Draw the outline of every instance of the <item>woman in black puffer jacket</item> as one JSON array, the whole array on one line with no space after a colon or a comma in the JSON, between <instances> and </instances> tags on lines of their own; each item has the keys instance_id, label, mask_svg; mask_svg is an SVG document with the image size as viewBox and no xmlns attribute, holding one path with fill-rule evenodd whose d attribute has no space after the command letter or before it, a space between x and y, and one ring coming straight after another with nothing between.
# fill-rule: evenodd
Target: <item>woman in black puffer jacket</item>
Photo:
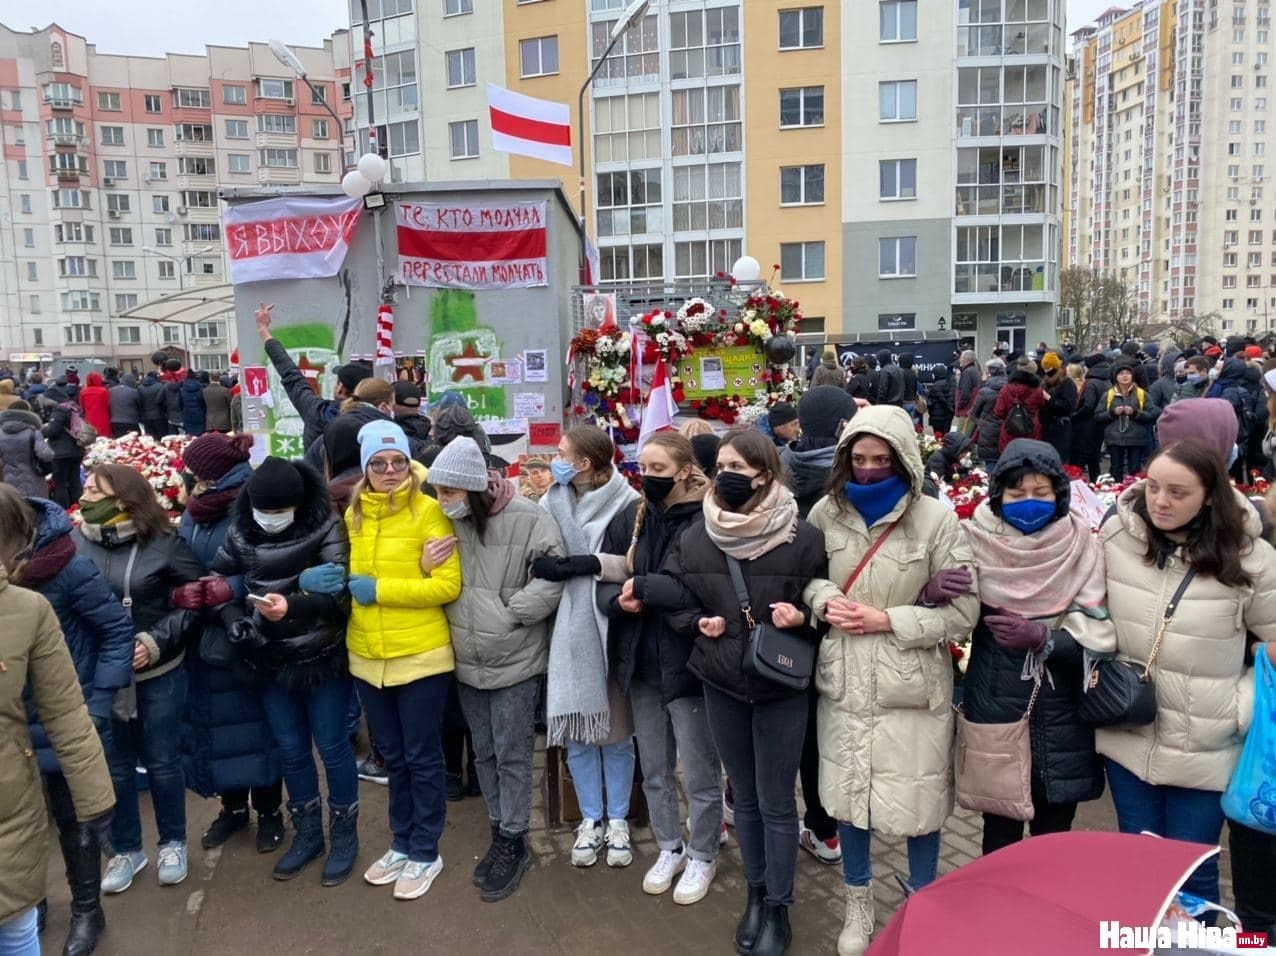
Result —
<instances>
[{"instance_id":1,"label":"woman in black puffer jacket","mask_svg":"<svg viewBox=\"0 0 1276 956\"><path fill-rule=\"evenodd\" d=\"M670 625L694 643L687 669L703 681L707 714L715 743L734 789L735 821L748 887L748 904L736 932L737 947L762 953L783 953L791 939L787 910L793 901L799 831L795 792L808 711L807 694L746 673L742 669L749 629L728 570L727 554L738 560L755 618L815 642L819 639L802 596L809 582L827 576L827 557L823 533L799 518L795 496L781 481L782 469L774 444L757 429L735 429L725 435L718 450L718 472L712 492L704 499L704 523L684 530L665 563L663 572L687 587L694 607L669 615Z\"/></svg>"},{"instance_id":2,"label":"woman in black puffer jacket","mask_svg":"<svg viewBox=\"0 0 1276 956\"><path fill-rule=\"evenodd\" d=\"M91 559L130 614L136 637L132 661L136 684L136 717L127 720L113 714L108 758L118 803L111 824L112 857L101 882L104 894L120 893L131 885L134 875L146 865L138 806L137 766L145 767L159 835L157 874L161 885L179 884L187 875L185 785L181 764L180 735L187 694L186 670L183 666L186 644L199 632L200 613L173 606L173 591L200 578L204 567L178 534L149 483L129 466L110 464L95 467L85 482L79 509L83 522L73 536L77 551Z\"/></svg>"},{"instance_id":3,"label":"woman in black puffer jacket","mask_svg":"<svg viewBox=\"0 0 1276 956\"><path fill-rule=\"evenodd\" d=\"M324 764L329 796L331 852L323 869L323 884L336 885L348 878L357 855L357 774L345 721L351 690L345 641L349 605L343 570L349 563L349 543L344 522L332 513L327 487L316 471L304 464L271 457L257 469L234 504L228 533L213 563L213 572L230 577L241 575L246 593L265 601L226 604L221 614L233 642L248 662L268 678L262 691L266 716L283 758L283 774L297 836L274 870L275 879L289 880L325 851L318 777L312 750L317 748Z\"/></svg>"},{"instance_id":4,"label":"woman in black puffer jacket","mask_svg":"<svg viewBox=\"0 0 1276 956\"><path fill-rule=\"evenodd\" d=\"M686 905L704 898L715 875L722 819L722 792L719 762L709 726L700 680L686 669L692 643L671 628L660 611L678 611L686 593L676 581L659 573L678 536L691 525L701 525L703 499L711 486L697 466L691 442L676 431L663 431L648 437L639 456L644 498L630 504L611 521L602 544L602 581L596 588L596 603L611 621L610 636L616 647L615 673L620 689L630 700L652 830L661 852L642 882L644 891L654 896L667 890L680 870L686 870L673 894L676 902ZM681 760L689 806L690 846L684 846L676 770ZM822 386L849 401L843 390Z\"/></svg>"},{"instance_id":5,"label":"woman in black puffer jacket","mask_svg":"<svg viewBox=\"0 0 1276 956\"><path fill-rule=\"evenodd\" d=\"M1075 707L1083 676L1083 648L1102 653L1115 649L1115 633L1106 611L1103 551L1085 519L1070 512L1070 483L1056 449L1041 441L1018 439L1009 443L990 476L990 496L962 526L970 540L976 563L981 610L965 680L963 711L973 723L1014 723L1024 718L1037 679L1041 687L1029 723L1034 817L1028 828L1033 835L1070 830L1078 802L1099 798L1104 789L1103 764L1095 750L1094 731L1080 722ZM987 853L1023 839L1024 822L984 813L983 851Z\"/></svg>"}]
</instances>

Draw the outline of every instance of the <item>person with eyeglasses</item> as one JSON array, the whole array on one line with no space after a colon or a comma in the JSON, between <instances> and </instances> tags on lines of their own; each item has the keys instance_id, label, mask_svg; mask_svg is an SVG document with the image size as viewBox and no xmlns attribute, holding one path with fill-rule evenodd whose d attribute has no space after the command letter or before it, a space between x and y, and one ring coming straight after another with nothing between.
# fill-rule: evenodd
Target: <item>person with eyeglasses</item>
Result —
<instances>
[{"instance_id":1,"label":"person with eyeglasses","mask_svg":"<svg viewBox=\"0 0 1276 956\"><path fill-rule=\"evenodd\" d=\"M408 440L402 429L391 421L374 421L357 433L364 478L356 485L345 519L351 543L348 589L353 601L347 637L350 670L388 775L391 846L363 875L370 885L394 885L395 899L414 900L427 893L444 865L438 848L446 817L445 778L442 725L455 664L445 607L461 595L462 573L451 522L437 501L421 490L427 476L425 466L411 460Z\"/></svg>"}]
</instances>

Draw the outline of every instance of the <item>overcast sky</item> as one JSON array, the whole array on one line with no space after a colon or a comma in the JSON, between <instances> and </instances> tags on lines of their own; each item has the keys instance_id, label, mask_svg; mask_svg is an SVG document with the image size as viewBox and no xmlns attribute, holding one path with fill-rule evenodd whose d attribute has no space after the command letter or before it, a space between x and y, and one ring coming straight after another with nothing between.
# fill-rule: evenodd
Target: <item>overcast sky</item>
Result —
<instances>
[{"instance_id":1,"label":"overcast sky","mask_svg":"<svg viewBox=\"0 0 1276 956\"><path fill-rule=\"evenodd\" d=\"M348 25L346 0L196 0L184 3L161 0L36 0L0 0L0 22L18 31L55 23L94 42L101 53L157 55L167 52L202 53L205 45L244 45L250 40L281 39L290 44L319 46L332 31ZM1073 32L1113 4L1112 0L1069 0L1068 33Z\"/></svg>"}]
</instances>

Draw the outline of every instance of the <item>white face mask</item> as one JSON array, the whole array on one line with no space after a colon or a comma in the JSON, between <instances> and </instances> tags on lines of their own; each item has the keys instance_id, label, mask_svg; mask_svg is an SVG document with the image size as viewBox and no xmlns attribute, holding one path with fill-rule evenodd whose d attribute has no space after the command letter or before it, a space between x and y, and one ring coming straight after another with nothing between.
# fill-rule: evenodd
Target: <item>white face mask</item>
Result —
<instances>
[{"instance_id":1,"label":"white face mask","mask_svg":"<svg viewBox=\"0 0 1276 956\"><path fill-rule=\"evenodd\" d=\"M267 534L278 534L290 527L295 522L295 509L291 509L281 512L264 512L254 508L252 513L255 523Z\"/></svg>"},{"instance_id":2,"label":"white face mask","mask_svg":"<svg viewBox=\"0 0 1276 956\"><path fill-rule=\"evenodd\" d=\"M467 500L461 500L456 502L441 505L442 510L449 518L454 520L466 517L471 514L471 509Z\"/></svg>"}]
</instances>

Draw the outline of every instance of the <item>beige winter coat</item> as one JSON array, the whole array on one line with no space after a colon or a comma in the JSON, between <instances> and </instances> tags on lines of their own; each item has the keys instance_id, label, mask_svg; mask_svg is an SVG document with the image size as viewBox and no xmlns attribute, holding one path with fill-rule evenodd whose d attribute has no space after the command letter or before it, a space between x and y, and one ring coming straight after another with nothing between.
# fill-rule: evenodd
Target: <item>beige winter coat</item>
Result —
<instances>
[{"instance_id":1,"label":"beige winter coat","mask_svg":"<svg viewBox=\"0 0 1276 956\"><path fill-rule=\"evenodd\" d=\"M922 590L937 571L965 566L974 572L973 554L954 514L939 502L921 495L923 468L911 419L901 408L878 406L861 410L847 426L839 443L839 453L862 435L878 436L890 444L908 471L911 489L894 509L867 529L858 512L827 495L816 504L807 520L824 532L830 561L830 580L813 580L804 598L820 620L866 551L902 513L903 520L872 559L850 591L851 599L886 611L892 623L890 633L856 636L833 629L821 644L817 672L821 802L834 818L894 836L919 835L939 830L952 808L953 681L951 659L945 643L968 637L978 618L977 586L945 608L924 608L916 602Z\"/></svg>"},{"instance_id":2,"label":"beige winter coat","mask_svg":"<svg viewBox=\"0 0 1276 956\"><path fill-rule=\"evenodd\" d=\"M1242 564L1253 579L1252 587L1230 588L1211 578L1198 576L1190 583L1164 639L1152 672L1157 696L1157 717L1151 725L1096 731L1096 749L1150 784L1223 791L1234 769L1253 711L1253 675L1243 665L1247 629L1265 641L1276 639L1276 551L1260 540L1261 524L1251 504L1237 493L1246 518L1245 531L1254 544L1242 554ZM1148 533L1145 523L1133 510L1133 487L1119 498L1116 515L1108 520L1101 531L1107 567L1108 609L1116 627L1118 658L1143 663L1149 658L1164 609L1185 574L1186 566L1176 552L1162 571L1145 560Z\"/></svg>"}]
</instances>

